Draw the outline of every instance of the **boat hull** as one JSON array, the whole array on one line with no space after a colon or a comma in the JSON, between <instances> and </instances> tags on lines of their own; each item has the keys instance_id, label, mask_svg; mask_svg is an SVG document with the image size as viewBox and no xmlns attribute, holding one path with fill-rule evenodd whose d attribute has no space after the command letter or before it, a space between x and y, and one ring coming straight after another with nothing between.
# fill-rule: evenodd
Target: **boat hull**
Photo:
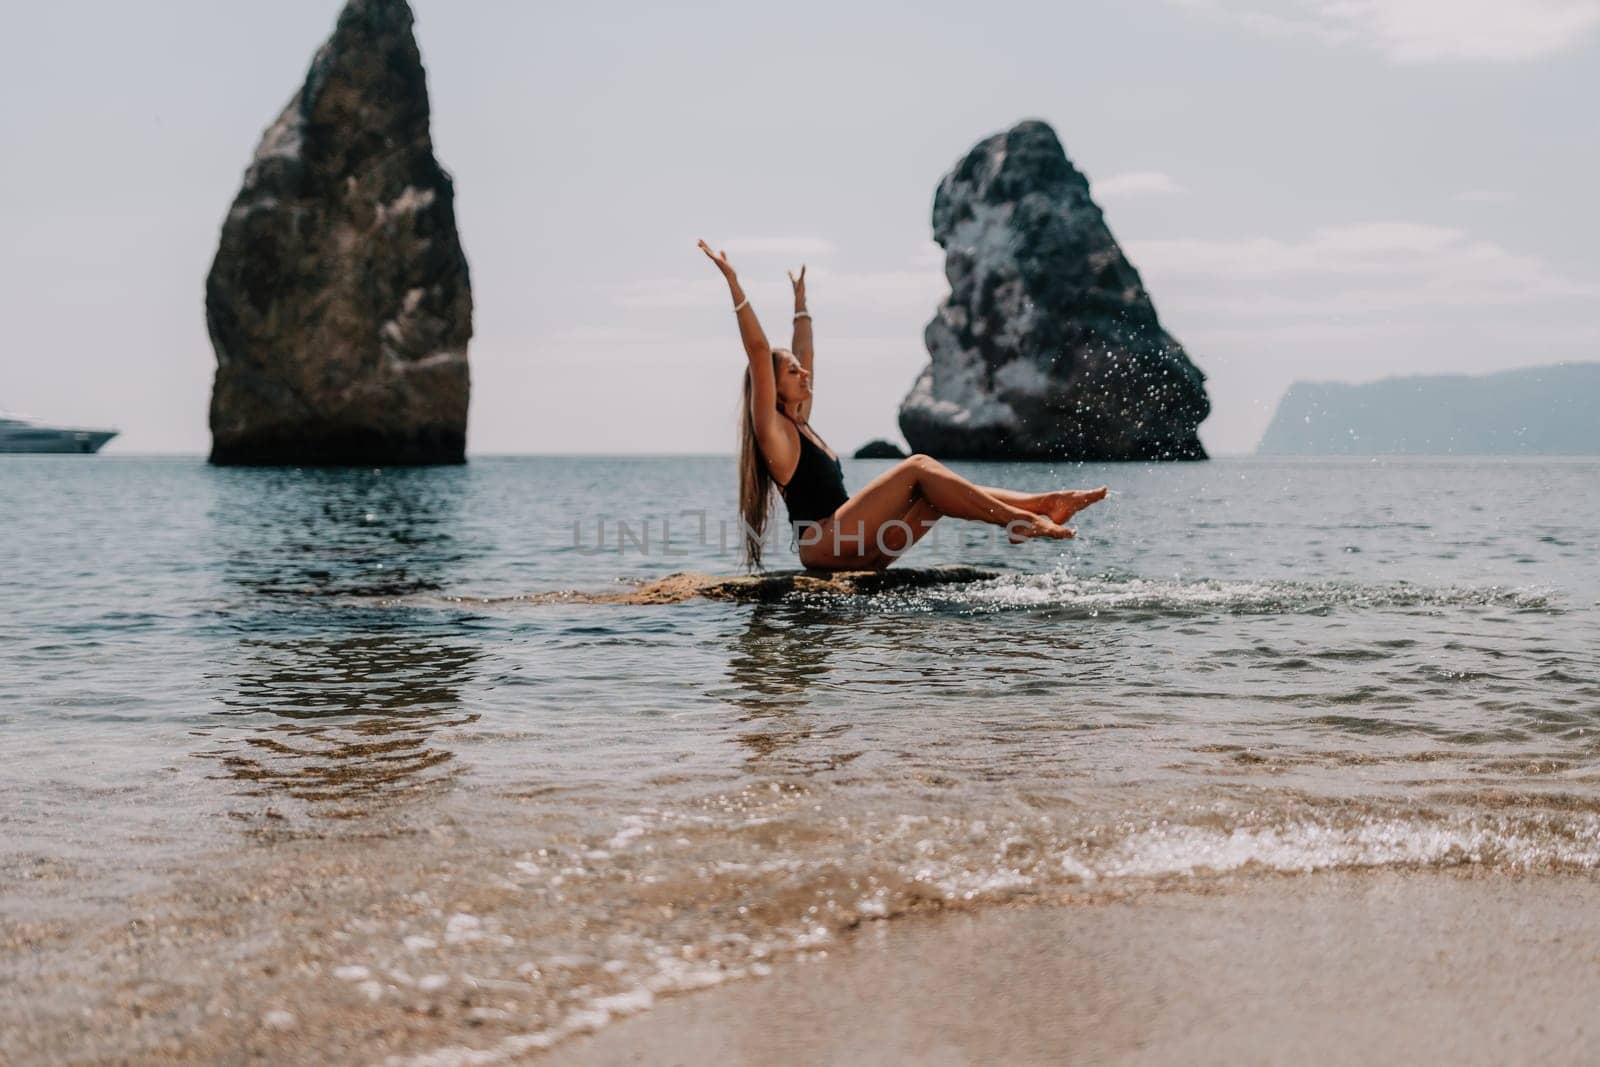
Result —
<instances>
[{"instance_id":1,"label":"boat hull","mask_svg":"<svg viewBox=\"0 0 1600 1067\"><path fill-rule=\"evenodd\" d=\"M116 431L88 430L41 427L2 427L0 431L0 453L93 454L117 435Z\"/></svg>"}]
</instances>

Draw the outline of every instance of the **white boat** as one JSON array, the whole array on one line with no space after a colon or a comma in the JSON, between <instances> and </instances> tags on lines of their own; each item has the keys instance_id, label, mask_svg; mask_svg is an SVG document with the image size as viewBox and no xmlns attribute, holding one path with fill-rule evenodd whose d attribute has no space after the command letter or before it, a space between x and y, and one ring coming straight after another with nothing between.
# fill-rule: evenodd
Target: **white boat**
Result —
<instances>
[{"instance_id":1,"label":"white boat","mask_svg":"<svg viewBox=\"0 0 1600 1067\"><path fill-rule=\"evenodd\" d=\"M0 413L0 453L95 453L116 435L119 431L71 427L50 426L25 415Z\"/></svg>"}]
</instances>

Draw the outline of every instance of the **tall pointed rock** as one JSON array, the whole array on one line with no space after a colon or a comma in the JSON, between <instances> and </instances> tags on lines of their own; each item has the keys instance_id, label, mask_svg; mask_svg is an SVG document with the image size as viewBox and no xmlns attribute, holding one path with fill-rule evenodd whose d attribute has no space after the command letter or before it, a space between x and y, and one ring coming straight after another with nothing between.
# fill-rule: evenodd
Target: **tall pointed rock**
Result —
<instances>
[{"instance_id":1,"label":"tall pointed rock","mask_svg":"<svg viewBox=\"0 0 1600 1067\"><path fill-rule=\"evenodd\" d=\"M901 430L913 450L948 458L1122 460L1206 458L1196 430L1209 411L1203 375L1161 325L1138 274L1114 240L1084 176L1072 166L1052 129L1043 122L1027 121L981 142L941 181L933 208L934 237L944 249L951 292L924 333L931 360L900 407Z\"/></svg>"},{"instance_id":2,"label":"tall pointed rock","mask_svg":"<svg viewBox=\"0 0 1600 1067\"><path fill-rule=\"evenodd\" d=\"M312 62L304 85L264 135L225 223L206 289L207 321L217 361L210 415L213 463L323 465L460 463L464 459L469 393L467 346L473 329L469 271L456 228L452 182L433 155L425 76L405 0L348 0L332 36Z\"/></svg>"}]
</instances>

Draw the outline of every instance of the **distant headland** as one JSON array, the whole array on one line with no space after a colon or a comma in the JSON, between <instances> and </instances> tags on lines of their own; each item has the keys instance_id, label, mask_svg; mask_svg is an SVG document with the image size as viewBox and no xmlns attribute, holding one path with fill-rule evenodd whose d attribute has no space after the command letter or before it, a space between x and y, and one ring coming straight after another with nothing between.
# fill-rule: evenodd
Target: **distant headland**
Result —
<instances>
[{"instance_id":1,"label":"distant headland","mask_svg":"<svg viewBox=\"0 0 1600 1067\"><path fill-rule=\"evenodd\" d=\"M1600 455L1600 421L1594 413L1600 404L1600 363L1564 363L1477 376L1457 375L1398 377L1361 385L1298 382L1288 389L1256 451L1262 455Z\"/></svg>"}]
</instances>

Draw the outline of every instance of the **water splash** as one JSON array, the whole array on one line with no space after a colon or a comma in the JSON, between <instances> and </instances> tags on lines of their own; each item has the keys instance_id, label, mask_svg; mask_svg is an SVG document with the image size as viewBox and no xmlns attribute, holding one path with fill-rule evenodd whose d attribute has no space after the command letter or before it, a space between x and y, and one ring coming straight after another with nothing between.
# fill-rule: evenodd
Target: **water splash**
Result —
<instances>
[{"instance_id":1,"label":"water splash","mask_svg":"<svg viewBox=\"0 0 1600 1067\"><path fill-rule=\"evenodd\" d=\"M1049 609L1086 616L1110 613L1136 613L1177 616L1203 614L1312 614L1336 608L1440 610L1458 608L1499 608L1518 611L1558 612L1560 599L1552 589L1454 586L1430 587L1404 582L1377 584L1275 580L1164 579L1108 574L1085 576L1059 570L1037 575L1010 575L949 590L935 590L874 598L881 604L933 610L982 612L1024 609Z\"/></svg>"}]
</instances>

